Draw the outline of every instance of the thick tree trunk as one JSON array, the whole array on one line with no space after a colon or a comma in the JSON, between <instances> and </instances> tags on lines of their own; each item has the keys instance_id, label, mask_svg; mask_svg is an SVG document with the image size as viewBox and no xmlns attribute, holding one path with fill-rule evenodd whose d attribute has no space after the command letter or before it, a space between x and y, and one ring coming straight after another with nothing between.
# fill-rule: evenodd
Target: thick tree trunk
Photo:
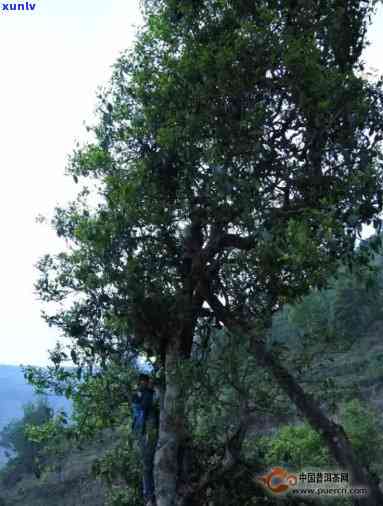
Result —
<instances>
[{"instance_id":1,"label":"thick tree trunk","mask_svg":"<svg viewBox=\"0 0 383 506\"><path fill-rule=\"evenodd\" d=\"M175 506L177 502L177 482L179 471L178 459L180 446L182 443L184 435L184 400L182 394L182 390L177 378L177 364L180 359L180 352L176 345L172 345L168 348L165 362L166 376L166 384L160 418L159 436L154 465L154 474L157 506Z\"/></svg>"},{"instance_id":2,"label":"thick tree trunk","mask_svg":"<svg viewBox=\"0 0 383 506\"><path fill-rule=\"evenodd\" d=\"M354 499L354 506L378 506L383 505L383 494L375 480L371 479L365 467L359 463L348 438L342 427L330 420L312 397L306 394L292 375L281 365L273 354L267 351L266 346L254 328L245 322L239 322L231 317L230 313L212 293L206 286L204 292L207 301L220 321L222 321L229 330L237 334L246 334L251 336L251 346L258 364L262 367L267 367L273 375L278 384L305 417L313 428L321 434L331 454L336 461L344 470L348 470L352 476L354 486L365 487L369 489L368 497Z\"/></svg>"}]
</instances>

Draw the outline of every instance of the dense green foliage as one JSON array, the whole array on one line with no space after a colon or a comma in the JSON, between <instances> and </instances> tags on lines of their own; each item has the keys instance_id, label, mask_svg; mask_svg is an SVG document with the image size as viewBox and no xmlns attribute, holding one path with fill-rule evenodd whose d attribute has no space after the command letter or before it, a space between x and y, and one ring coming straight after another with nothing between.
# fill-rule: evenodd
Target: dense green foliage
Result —
<instances>
[{"instance_id":1,"label":"dense green foliage","mask_svg":"<svg viewBox=\"0 0 383 506\"><path fill-rule=\"evenodd\" d=\"M368 406L360 402L356 399L354 399L343 406L341 410L341 415L343 419L345 428L351 439L361 461L381 476L383 472L383 458L382 460L383 451L382 424L380 418L375 411Z\"/></svg>"},{"instance_id":2,"label":"dense green foliage","mask_svg":"<svg viewBox=\"0 0 383 506\"><path fill-rule=\"evenodd\" d=\"M105 361L118 358L129 349L151 348L157 355L162 353L164 335L174 333L186 316L185 297L191 296L185 285L185 251L208 245L202 259L214 288L238 314L262 318L315 285L323 286L340 259L345 260L353 253L354 242L363 222L373 220L378 229L381 203L380 143L381 139L381 87L362 79L359 60L372 3L358 2L343 16L330 1L326 7L310 1L299 10L293 4L232 2L184 2L181 7L165 2L145 2L147 22L133 53L127 53L117 62L111 84L100 99L98 124L93 128L95 141L75 151L68 172L77 180L96 180L100 202L95 207L87 203L89 191L86 187L68 209L57 209L54 227L72 245L70 250L55 257L46 255L40 262L41 277L38 287L42 300L63 302L70 296L74 303L47 317L48 322L61 328L73 341L71 358L79 365L95 360ZM185 244L185 226L201 235L194 246ZM353 30L347 29L347 16L354 17ZM345 39L337 36L341 25Z\"/></svg>"},{"instance_id":3,"label":"dense green foliage","mask_svg":"<svg viewBox=\"0 0 383 506\"><path fill-rule=\"evenodd\" d=\"M39 263L40 277L37 287L41 300L55 304L44 318L70 338L69 346L52 351L53 366L46 372L25 371L38 386L60 388L75 400L79 433L86 433L122 422L133 379L126 369L140 353L153 358L164 401L170 400L160 428L163 439L175 438L173 458L164 458L156 471L177 479L177 488L192 488L189 499L193 504L220 503L223 496L234 504L251 501L258 492L244 485L257 464L252 456L244 460L241 450L256 406L268 413L288 412L286 394L297 403L293 382L281 383L274 357L278 352L292 371L309 366L316 347L327 341L333 346L341 346L355 329L355 315L344 313L346 302L361 303L353 286L344 285L333 302L314 291L304 302L306 309L291 314L293 323L300 326L301 337L290 355L275 347L266 368L258 343L266 343L273 315L287 303L293 304L309 291L324 288L343 262L364 267L372 255L369 247L353 248L364 223L372 223L377 230L381 229L382 191L382 81L371 83L363 77L362 53L368 23L376 2L332 0L328 2L185 0L143 1L146 22L133 51L119 58L110 84L100 97L98 123L91 129L94 140L74 151L67 172L83 186L76 201L65 209L57 208L53 226L69 245L68 251L43 257ZM183 480L185 457L176 471L165 468L180 450L190 453L188 478ZM226 326L240 322L243 330L251 322L252 338L244 331L231 334L221 328L223 320ZM227 498L226 483L234 477L239 490ZM95 183L98 200L92 203L89 185ZM62 367L69 360L77 366L73 372ZM360 317L364 325L371 316L370 309ZM337 317L350 323L340 331ZM331 306L327 322L323 321L324 308Z\"/></svg>"},{"instance_id":4,"label":"dense green foliage","mask_svg":"<svg viewBox=\"0 0 383 506\"><path fill-rule=\"evenodd\" d=\"M347 354L351 344L367 339L365 330L380 321L374 308L381 307L382 290L377 288L381 277L380 256L374 260L379 269L370 273L373 288L357 273L342 271L329 289L311 293L298 304L288 307L275 317L270 346L285 354L285 361L290 360L292 368L297 367L298 359L306 359L302 380L308 381L318 371L319 377L312 388L314 393L328 402L333 400L335 410L352 441L360 459L374 471L380 473L383 465L379 420L369 406L357 400L355 391L349 394L350 401L342 403L345 393L343 388L336 388L337 380L342 378L342 370L332 376L332 389L324 389L328 379L322 356L320 365L313 369L317 352L331 357L334 348ZM227 435L235 431L239 413L244 404L254 410L253 422L257 428L258 417L270 416L275 427L285 422L281 414L294 420L296 411L282 394L270 381L270 376L256 367L252 359L247 356L248 341L239 343L229 334L213 327L210 341L197 343L190 364L180 366L178 374L187 403L189 441L193 456L188 473L192 479L197 479L206 468L220 462ZM71 383L75 407L74 418L76 425L66 430L82 438L95 436L99 430L114 426L118 431L115 438L120 442L103 457L98 458L94 465L94 473L105 480L110 487L109 503L114 506L141 504L140 491L140 463L134 448L130 427L131 423L130 393L136 372L127 368L119 369L114 365L100 375L92 375L76 386L74 382L76 374L65 376ZM238 487L238 496L233 491L232 502L263 495L260 490L249 485L249 476L265 471L268 467L285 464L299 470L304 467L334 465L319 435L306 424L296 425L284 425L273 435L259 437L254 429L246 439L244 457L241 465L230 479L231 490ZM365 313L369 310L372 318L365 321L366 328L354 327L352 336L347 335L348 321L337 314ZM218 501L222 494L227 496L228 476L209 489L209 497ZM354 286L360 297L344 296L344 285ZM61 386L64 391L67 387L65 381ZM202 494L199 501L207 498ZM282 341L287 348L281 348ZM353 362L350 369L356 369ZM374 297L369 296L373 289Z\"/></svg>"},{"instance_id":5,"label":"dense green foliage","mask_svg":"<svg viewBox=\"0 0 383 506\"><path fill-rule=\"evenodd\" d=\"M315 468L328 468L335 465L323 444L320 435L311 429L307 424L297 426L287 425L280 428L275 435L262 438L260 443L266 463L270 466L288 465L294 469ZM342 424L346 430L360 459L366 464L373 467L377 471L382 472L383 461L382 456L383 442L381 434L381 425L377 413L364 403L357 399L340 404L340 416Z\"/></svg>"}]
</instances>

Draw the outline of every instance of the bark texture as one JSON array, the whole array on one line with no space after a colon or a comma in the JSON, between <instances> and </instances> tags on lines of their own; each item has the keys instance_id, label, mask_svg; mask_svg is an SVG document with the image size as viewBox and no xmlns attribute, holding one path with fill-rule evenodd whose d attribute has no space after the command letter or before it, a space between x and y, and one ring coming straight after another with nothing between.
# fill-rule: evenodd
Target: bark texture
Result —
<instances>
[{"instance_id":1,"label":"bark texture","mask_svg":"<svg viewBox=\"0 0 383 506\"><path fill-rule=\"evenodd\" d=\"M166 368L166 383L162 407L160 415L159 437L155 459L154 474L157 506L175 506L177 501L178 459L179 451L184 435L184 402L182 394L182 390L177 379L177 364L180 358L179 349L174 345L170 345L167 350L165 366Z\"/></svg>"}]
</instances>

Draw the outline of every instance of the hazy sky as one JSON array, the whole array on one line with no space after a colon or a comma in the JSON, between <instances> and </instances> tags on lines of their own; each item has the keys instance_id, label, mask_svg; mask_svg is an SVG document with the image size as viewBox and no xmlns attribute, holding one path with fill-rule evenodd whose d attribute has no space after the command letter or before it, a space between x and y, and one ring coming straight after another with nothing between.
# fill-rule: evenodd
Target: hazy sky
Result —
<instances>
[{"instance_id":1,"label":"hazy sky","mask_svg":"<svg viewBox=\"0 0 383 506\"><path fill-rule=\"evenodd\" d=\"M0 179L0 232L1 236L0 261L0 364L30 364L42 365L47 362L47 349L53 348L59 334L57 330L48 328L40 316L41 305L35 298L33 285L36 279L35 263L43 254L57 250L60 244L51 229L35 223L36 216L40 214L50 216L55 205L64 204L75 195L76 187L69 178L64 177L67 155L71 153L76 141L85 137L84 121L89 122L95 105L97 88L108 80L111 66L121 51L131 45L135 31L133 26L140 23L138 0L34 0L36 7L33 12L0 12ZM370 30L371 47L366 51L366 62L383 74L383 8L381 8Z\"/></svg>"},{"instance_id":2,"label":"hazy sky","mask_svg":"<svg viewBox=\"0 0 383 506\"><path fill-rule=\"evenodd\" d=\"M110 67L122 50L131 45L135 31L132 25L140 22L138 0L33 0L37 4L34 13L0 13L0 167L1 171L0 188L0 363L15 364L25 363L42 364L48 359L46 350L53 347L58 336L58 331L48 327L40 317L41 304L35 298L33 285L37 277L34 265L40 256L58 248L59 242L52 231L46 226L35 224L37 214L51 215L55 205L65 203L73 197L77 189L70 178L64 177L67 155L71 153L77 139L84 137L83 121L90 122L95 105L97 88L109 79Z\"/></svg>"}]
</instances>

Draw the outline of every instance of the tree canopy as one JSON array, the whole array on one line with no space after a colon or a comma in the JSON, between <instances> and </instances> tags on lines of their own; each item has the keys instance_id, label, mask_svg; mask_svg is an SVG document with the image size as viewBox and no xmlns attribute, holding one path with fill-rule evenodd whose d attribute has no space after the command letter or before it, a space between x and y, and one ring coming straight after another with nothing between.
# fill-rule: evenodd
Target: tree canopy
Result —
<instances>
[{"instance_id":1,"label":"tree canopy","mask_svg":"<svg viewBox=\"0 0 383 506\"><path fill-rule=\"evenodd\" d=\"M381 228L382 192L382 81L370 82L363 75L362 51L366 44L366 32L376 1L273 1L143 1L146 22L132 51L122 55L115 65L111 82L99 99L99 121L91 130L94 140L74 151L68 170L75 182L85 182L77 200L66 208L57 208L53 224L58 234L67 240L71 247L57 256L47 255L38 263L41 274L37 287L41 300L58 303L61 309L45 315L47 322L60 328L72 341L70 356L78 367L95 363L105 369L111 362L122 364L141 351L156 356L165 380L161 439L174 442L171 451L178 453L183 431L173 436L165 420L175 420L181 428L185 414L175 372L179 364L187 361L213 324L234 330L233 322L240 324L239 340L251 328L256 335L249 352L258 358L258 366L272 369L280 385L317 428L321 424L336 457L346 465L349 452L331 443L335 426L328 424L313 404L307 403L302 390L266 350L263 343L273 315L284 303L296 301L313 287L324 287L341 262L368 261L368 249L354 247L364 222ZM172 504L176 485L176 471L167 469L159 492L160 506ZM89 184L96 184L98 201L91 206ZM164 453L158 452L158 470L167 461ZM58 351L53 357L58 366L66 353Z\"/></svg>"}]
</instances>

